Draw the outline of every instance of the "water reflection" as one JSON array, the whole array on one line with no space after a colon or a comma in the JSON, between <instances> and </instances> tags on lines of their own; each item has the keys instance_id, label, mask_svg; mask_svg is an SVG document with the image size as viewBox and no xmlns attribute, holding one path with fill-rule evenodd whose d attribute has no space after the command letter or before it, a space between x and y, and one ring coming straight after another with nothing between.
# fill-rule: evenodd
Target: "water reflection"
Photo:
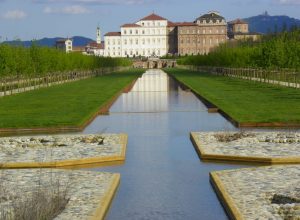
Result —
<instances>
[{"instance_id":1,"label":"water reflection","mask_svg":"<svg viewBox=\"0 0 300 220\"><path fill-rule=\"evenodd\" d=\"M200 162L189 138L189 131L196 131L235 130L233 126L219 114L207 112L207 108L190 92L182 90L178 85L163 72L159 70L150 70L139 79L131 92L122 95L111 108L109 116L99 116L90 126L85 129L84 133L111 132L124 132L129 134L129 140L127 151L127 158L124 165L94 168L89 170L121 173L121 184L106 219L133 219L192 219L219 220L228 219L209 182L209 172L213 170L221 170L241 167L245 165Z\"/></svg>"}]
</instances>

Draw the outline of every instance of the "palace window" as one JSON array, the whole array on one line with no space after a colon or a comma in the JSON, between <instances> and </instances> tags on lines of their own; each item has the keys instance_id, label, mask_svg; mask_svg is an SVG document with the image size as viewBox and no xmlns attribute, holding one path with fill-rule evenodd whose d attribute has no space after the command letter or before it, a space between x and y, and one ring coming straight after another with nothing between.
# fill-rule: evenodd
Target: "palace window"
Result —
<instances>
[{"instance_id":1,"label":"palace window","mask_svg":"<svg viewBox=\"0 0 300 220\"><path fill-rule=\"evenodd\" d=\"M132 30L130 30L130 34L132 34Z\"/></svg>"},{"instance_id":2,"label":"palace window","mask_svg":"<svg viewBox=\"0 0 300 220\"><path fill-rule=\"evenodd\" d=\"M138 30L136 30L136 34L138 34Z\"/></svg>"}]
</instances>

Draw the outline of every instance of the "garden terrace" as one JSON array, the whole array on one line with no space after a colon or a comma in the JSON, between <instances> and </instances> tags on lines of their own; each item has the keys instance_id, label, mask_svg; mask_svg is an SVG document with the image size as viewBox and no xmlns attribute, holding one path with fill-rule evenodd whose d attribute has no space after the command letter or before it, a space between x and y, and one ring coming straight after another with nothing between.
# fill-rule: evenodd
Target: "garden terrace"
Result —
<instances>
[{"instance_id":1,"label":"garden terrace","mask_svg":"<svg viewBox=\"0 0 300 220\"><path fill-rule=\"evenodd\" d=\"M137 69L97 77L60 85L56 85L48 88L42 88L37 90L0 98L0 113L1 117L0 126L0 132L12 132L19 131L23 129L34 129L43 131L54 130L71 130L76 131L80 130L88 124L93 117L100 113L107 113L109 107L118 96L126 87L130 87L134 82L144 71Z\"/></svg>"},{"instance_id":2,"label":"garden terrace","mask_svg":"<svg viewBox=\"0 0 300 220\"><path fill-rule=\"evenodd\" d=\"M236 125L242 127L298 127L300 124L300 103L299 105L300 94L299 90L292 88L280 87L272 85L255 82L239 79L222 76L218 76L201 72L196 72L179 69L166 69L165 71L175 78L184 85L192 89L194 93L205 100L219 110L223 115L229 119Z\"/></svg>"}]
</instances>

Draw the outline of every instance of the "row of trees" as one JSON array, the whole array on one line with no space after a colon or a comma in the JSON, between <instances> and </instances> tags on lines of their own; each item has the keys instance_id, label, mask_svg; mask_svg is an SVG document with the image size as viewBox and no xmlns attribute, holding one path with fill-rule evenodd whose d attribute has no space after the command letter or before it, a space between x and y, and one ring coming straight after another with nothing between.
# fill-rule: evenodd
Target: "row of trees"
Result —
<instances>
[{"instance_id":1,"label":"row of trees","mask_svg":"<svg viewBox=\"0 0 300 220\"><path fill-rule=\"evenodd\" d=\"M74 53L66 54L65 52L52 48L45 47L41 47L34 45L29 48L27 48L20 46L13 46L4 44L0 44L0 77L11 76L27 76L31 77L39 75L43 75L48 74L54 72L61 72L77 70L93 70L105 67L127 66L131 65L131 61L127 59L119 58L106 58L90 56L86 56L78 53Z\"/></svg>"},{"instance_id":2,"label":"row of trees","mask_svg":"<svg viewBox=\"0 0 300 220\"><path fill-rule=\"evenodd\" d=\"M259 41L255 42L250 40L246 41L233 42L229 42L221 45L212 52L206 55L190 56L179 58L178 63L184 65L231 67L247 67L269 69L287 68L300 70L300 29L296 29L290 32L275 33L264 36Z\"/></svg>"}]
</instances>

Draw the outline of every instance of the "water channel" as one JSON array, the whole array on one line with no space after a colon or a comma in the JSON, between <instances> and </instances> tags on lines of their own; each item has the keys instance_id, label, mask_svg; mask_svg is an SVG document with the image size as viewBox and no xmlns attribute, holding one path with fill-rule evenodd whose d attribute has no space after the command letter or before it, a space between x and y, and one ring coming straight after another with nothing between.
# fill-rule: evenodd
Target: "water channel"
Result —
<instances>
[{"instance_id":1,"label":"water channel","mask_svg":"<svg viewBox=\"0 0 300 220\"><path fill-rule=\"evenodd\" d=\"M182 90L177 83L161 70L148 70L136 83L131 92L122 94L110 109L110 114L106 116L100 116L95 119L92 124L85 129L83 133L97 133L101 132L116 133L127 133L129 138L126 161L123 165L94 168L88 170L103 172L112 172L121 173L121 183L107 216L108 220L123 220L128 219L132 220L161 219L188 219L219 220L228 219L214 191L209 182L209 171L239 168L245 166L222 163L201 162L189 138L189 132L194 131L208 131L235 130L235 127L218 113L208 113L204 104L200 101L189 91Z\"/></svg>"}]
</instances>

